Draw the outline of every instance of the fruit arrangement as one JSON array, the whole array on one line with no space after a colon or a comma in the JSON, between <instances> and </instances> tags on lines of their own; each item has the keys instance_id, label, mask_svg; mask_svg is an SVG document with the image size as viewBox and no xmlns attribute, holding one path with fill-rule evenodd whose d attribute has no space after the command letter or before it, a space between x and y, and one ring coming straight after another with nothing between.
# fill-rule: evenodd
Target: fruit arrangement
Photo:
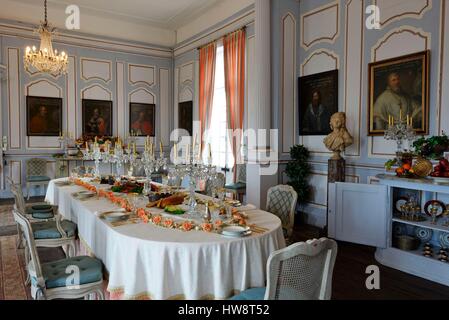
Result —
<instances>
[{"instance_id":1,"label":"fruit arrangement","mask_svg":"<svg viewBox=\"0 0 449 320\"><path fill-rule=\"evenodd\" d=\"M449 178L449 160L445 159L441 159L439 162L439 164L434 167L434 171L430 174L430 176L438 178Z\"/></svg>"},{"instance_id":2,"label":"fruit arrangement","mask_svg":"<svg viewBox=\"0 0 449 320\"><path fill-rule=\"evenodd\" d=\"M396 169L396 173L398 177L401 177L412 178L416 176L413 167L408 163L403 163L402 166Z\"/></svg>"}]
</instances>

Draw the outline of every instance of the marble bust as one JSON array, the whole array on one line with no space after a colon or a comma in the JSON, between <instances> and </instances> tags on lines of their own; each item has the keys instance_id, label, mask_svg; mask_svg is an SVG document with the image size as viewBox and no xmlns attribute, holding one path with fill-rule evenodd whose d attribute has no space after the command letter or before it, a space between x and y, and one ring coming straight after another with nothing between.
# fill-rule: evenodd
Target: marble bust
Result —
<instances>
[{"instance_id":1,"label":"marble bust","mask_svg":"<svg viewBox=\"0 0 449 320\"><path fill-rule=\"evenodd\" d=\"M353 144L353 138L348 131L346 127L346 114L343 112L339 112L332 115L330 121L330 126L332 131L323 141L328 150L332 151L333 155L331 159L336 160L342 159L341 154L345 149Z\"/></svg>"}]
</instances>

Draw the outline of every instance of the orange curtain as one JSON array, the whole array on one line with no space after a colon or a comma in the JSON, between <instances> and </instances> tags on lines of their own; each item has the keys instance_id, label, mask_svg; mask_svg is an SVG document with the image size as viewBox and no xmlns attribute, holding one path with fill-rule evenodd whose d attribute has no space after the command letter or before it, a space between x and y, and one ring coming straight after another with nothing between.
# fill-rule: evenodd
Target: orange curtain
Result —
<instances>
[{"instance_id":1,"label":"orange curtain","mask_svg":"<svg viewBox=\"0 0 449 320\"><path fill-rule=\"evenodd\" d=\"M246 31L242 29L228 35L224 37L223 41L224 49L225 83L227 105L228 127L229 137L234 158L234 183L236 179L237 172L236 167L237 163L242 163L241 158L242 133L243 127L244 110L245 78L245 61L246 39Z\"/></svg>"},{"instance_id":2,"label":"orange curtain","mask_svg":"<svg viewBox=\"0 0 449 320\"><path fill-rule=\"evenodd\" d=\"M200 132L201 142L203 139L204 131L209 129L211 120L212 113L213 99L215 80L216 52L216 43L214 42L199 49L199 106L200 128ZM205 143L202 143L202 151L204 148Z\"/></svg>"}]
</instances>

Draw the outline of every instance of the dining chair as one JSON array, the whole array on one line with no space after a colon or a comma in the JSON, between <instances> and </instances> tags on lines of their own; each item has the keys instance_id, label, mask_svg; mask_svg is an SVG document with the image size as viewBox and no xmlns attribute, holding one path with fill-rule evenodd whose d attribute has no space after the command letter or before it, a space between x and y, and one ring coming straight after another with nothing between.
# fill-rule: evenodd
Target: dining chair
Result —
<instances>
[{"instance_id":1,"label":"dining chair","mask_svg":"<svg viewBox=\"0 0 449 320\"><path fill-rule=\"evenodd\" d=\"M273 252L270 256L267 263L267 288L252 288L244 291L229 300L330 300L332 293L332 278L337 252L337 243L333 240L325 238L321 238L293 244L286 248Z\"/></svg>"},{"instance_id":2,"label":"dining chair","mask_svg":"<svg viewBox=\"0 0 449 320\"><path fill-rule=\"evenodd\" d=\"M294 216L298 197L296 192L292 186L286 185L279 185L270 188L267 193L266 211L274 214L279 217L282 223L283 232L286 239L290 239L292 235L293 231L294 223Z\"/></svg>"},{"instance_id":3,"label":"dining chair","mask_svg":"<svg viewBox=\"0 0 449 320\"><path fill-rule=\"evenodd\" d=\"M15 209L13 213L23 232L27 243L26 249L28 252L30 259L26 261L27 265L27 270L31 278L31 294L34 300L69 299L77 299L85 297L89 297L93 294L97 294L100 299L104 300L103 287L103 280L102 263L100 260L86 256L73 257L52 262L41 264L39 258L34 237L34 231L28 219Z\"/></svg>"},{"instance_id":4,"label":"dining chair","mask_svg":"<svg viewBox=\"0 0 449 320\"><path fill-rule=\"evenodd\" d=\"M33 211L33 205L26 206L21 186L8 181L15 200L15 208L25 219L29 220L31 224L36 245L39 247L65 247L66 249L65 253L68 258L75 254L75 244L77 227L75 223L67 220L63 220L61 215L57 213L57 207L53 205L52 212ZM20 248L25 241L23 231L18 223L18 248Z\"/></svg>"},{"instance_id":5,"label":"dining chair","mask_svg":"<svg viewBox=\"0 0 449 320\"><path fill-rule=\"evenodd\" d=\"M225 185L226 192L232 193L235 200L236 197L240 202L243 202L243 197L246 193L246 164L237 164L233 170L237 170L237 179L235 183L233 183Z\"/></svg>"},{"instance_id":6,"label":"dining chair","mask_svg":"<svg viewBox=\"0 0 449 320\"><path fill-rule=\"evenodd\" d=\"M26 178L27 198L28 201L30 197L30 186L43 186L44 190L48 184L51 179L47 175L47 161L44 159L37 158L33 158L26 161Z\"/></svg>"}]
</instances>

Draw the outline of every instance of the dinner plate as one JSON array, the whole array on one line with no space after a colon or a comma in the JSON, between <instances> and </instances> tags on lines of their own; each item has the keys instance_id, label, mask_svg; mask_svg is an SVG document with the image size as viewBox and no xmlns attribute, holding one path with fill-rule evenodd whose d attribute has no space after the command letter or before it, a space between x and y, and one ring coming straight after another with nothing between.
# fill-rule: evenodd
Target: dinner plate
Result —
<instances>
[{"instance_id":1,"label":"dinner plate","mask_svg":"<svg viewBox=\"0 0 449 320\"><path fill-rule=\"evenodd\" d=\"M69 181L58 181L60 182L55 182L55 185L59 187L68 186L73 184Z\"/></svg>"},{"instance_id":2,"label":"dinner plate","mask_svg":"<svg viewBox=\"0 0 449 320\"><path fill-rule=\"evenodd\" d=\"M73 196L79 199L85 199L90 198L95 196L95 193L90 191L82 191L80 192L74 193Z\"/></svg>"},{"instance_id":3,"label":"dinner plate","mask_svg":"<svg viewBox=\"0 0 449 320\"><path fill-rule=\"evenodd\" d=\"M240 238L248 236L252 234L252 231L250 230L247 231L242 233L232 234L223 233L223 231L219 233L222 235L222 236L236 238Z\"/></svg>"},{"instance_id":4,"label":"dinner plate","mask_svg":"<svg viewBox=\"0 0 449 320\"><path fill-rule=\"evenodd\" d=\"M430 208L433 207L437 209L437 211L436 216L438 217L442 215L445 212L446 208L446 207L444 203L438 200L429 200L425 205L424 209L425 213L429 216L432 216Z\"/></svg>"},{"instance_id":5,"label":"dinner plate","mask_svg":"<svg viewBox=\"0 0 449 320\"><path fill-rule=\"evenodd\" d=\"M221 233L224 235L235 236L239 236L243 235L247 232L250 231L250 228L246 226L247 227L241 226L236 226L230 225L232 226L227 226L223 227Z\"/></svg>"},{"instance_id":6,"label":"dinner plate","mask_svg":"<svg viewBox=\"0 0 449 320\"><path fill-rule=\"evenodd\" d=\"M127 219L129 216L130 215L125 212L121 211L114 211L116 212L111 212L103 213L103 215L102 215L104 219L110 222L113 222Z\"/></svg>"}]
</instances>

